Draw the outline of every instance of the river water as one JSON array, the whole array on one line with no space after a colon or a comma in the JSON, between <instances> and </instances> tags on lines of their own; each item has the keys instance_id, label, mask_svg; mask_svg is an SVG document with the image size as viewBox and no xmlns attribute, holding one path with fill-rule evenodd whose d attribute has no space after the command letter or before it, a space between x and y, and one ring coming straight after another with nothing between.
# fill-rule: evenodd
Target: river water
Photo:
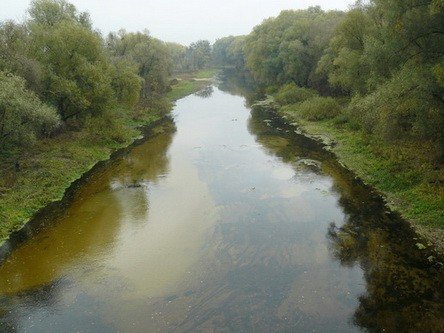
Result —
<instances>
[{"instance_id":1,"label":"river water","mask_svg":"<svg viewBox=\"0 0 444 333\"><path fill-rule=\"evenodd\" d=\"M62 203L42 214L32 223L27 235L9 246L0 267L0 331L37 332L268 332L437 331L443 330L442 270L426 250L418 250L415 235L405 223L385 209L380 199L339 165L331 155L265 110L250 110L244 97L235 94L231 88L215 86L178 101L174 111L174 124L167 120L152 131L149 138L99 167L82 181Z\"/></svg>"}]
</instances>

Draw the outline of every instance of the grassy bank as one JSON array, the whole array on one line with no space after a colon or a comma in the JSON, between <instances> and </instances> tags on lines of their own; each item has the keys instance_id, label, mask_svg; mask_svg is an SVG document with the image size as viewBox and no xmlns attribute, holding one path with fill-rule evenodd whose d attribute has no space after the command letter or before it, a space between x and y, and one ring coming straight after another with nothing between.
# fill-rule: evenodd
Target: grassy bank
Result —
<instances>
[{"instance_id":1,"label":"grassy bank","mask_svg":"<svg viewBox=\"0 0 444 333\"><path fill-rule=\"evenodd\" d=\"M206 69L197 72L191 73L187 73L178 75L176 79L177 83L172 86L172 90L167 93L166 97L171 101L175 101L199 90L203 88L208 85L210 80L217 74L217 70L213 69Z\"/></svg>"},{"instance_id":2,"label":"grassy bank","mask_svg":"<svg viewBox=\"0 0 444 333\"><path fill-rule=\"evenodd\" d=\"M197 91L208 84L208 80L193 80L194 76L201 78L215 74L208 71L200 71L181 79L166 96L147 102L136 110L114 110L114 124L102 123L103 119L92 119L80 130L73 130L67 131L53 138L41 140L31 149L18 148L0 156L0 244L6 239L10 233L23 227L32 217L38 211L50 203L61 199L69 186L100 161L108 159L115 150L126 147L141 136L140 127L149 125L159 119L171 109L171 102Z\"/></svg>"},{"instance_id":3,"label":"grassy bank","mask_svg":"<svg viewBox=\"0 0 444 333\"><path fill-rule=\"evenodd\" d=\"M316 121L304 119L296 106L280 108L278 112L291 122L295 122L308 135L326 142L334 142L332 150L343 164L363 180L381 192L385 197L390 208L398 212L416 227L418 231L434 242L439 248L444 249L444 190L441 183L444 178L443 170L429 161L429 149L432 149L427 142L416 143L402 140L390 143L384 142L373 135L367 134L361 130L355 130L346 124L341 124L337 118Z\"/></svg>"}]
</instances>

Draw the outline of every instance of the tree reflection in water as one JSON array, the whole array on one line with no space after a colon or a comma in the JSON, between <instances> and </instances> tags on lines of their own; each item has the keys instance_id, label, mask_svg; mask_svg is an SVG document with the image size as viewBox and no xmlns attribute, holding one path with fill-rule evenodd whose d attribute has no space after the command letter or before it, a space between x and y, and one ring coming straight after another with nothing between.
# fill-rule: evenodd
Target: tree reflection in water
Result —
<instances>
[{"instance_id":1,"label":"tree reflection in water","mask_svg":"<svg viewBox=\"0 0 444 333\"><path fill-rule=\"evenodd\" d=\"M212 95L214 91L214 90L213 86L208 86L203 89L195 93L195 97L196 96L203 98L210 98Z\"/></svg>"},{"instance_id":2,"label":"tree reflection in water","mask_svg":"<svg viewBox=\"0 0 444 333\"><path fill-rule=\"evenodd\" d=\"M71 223L58 223L59 232L49 230L34 239L34 246L18 248L15 260L0 267L0 283L9 280L22 289L9 291L7 297L0 298L1 328L25 330L35 329L59 331L66 329L105 331L326 331L439 331L442 326L442 271L427 260L428 250L419 251L412 240L415 236L406 223L387 212L381 200L339 165L335 159L312 141L295 134L293 129L266 110L257 109L249 113L241 98L226 95L215 89L212 100L207 102L192 96L181 106L186 110L177 121L179 129L172 144L168 132L133 150L91 178L79 192L74 206L65 208ZM236 79L222 84L221 89L233 95L247 96L247 104L255 100L256 93L245 87L232 87ZM220 112L229 107L238 121L232 122L233 115ZM67 231L71 231L69 242L65 242ZM96 222L90 224L92 214Z\"/></svg>"},{"instance_id":3,"label":"tree reflection in water","mask_svg":"<svg viewBox=\"0 0 444 333\"><path fill-rule=\"evenodd\" d=\"M328 236L331 242L331 251L334 257L346 266L359 265L363 270L366 283L366 293L359 298L359 306L355 312L354 319L355 324L373 331L402 332L412 331L421 332L442 332L444 327L443 286L444 277L442 267L427 260L427 254L421 253L412 243L405 241L414 237L402 221L396 222L397 216L365 216L354 214L346 200L341 200L341 204L345 211L349 214L346 222L341 228L333 224L329 227Z\"/></svg>"},{"instance_id":4,"label":"tree reflection in water","mask_svg":"<svg viewBox=\"0 0 444 333\"><path fill-rule=\"evenodd\" d=\"M430 250L419 250L415 244L418 237L408 224L395 214L388 212L382 200L361 183L354 180L351 173L343 169L331 155L319 153L308 140L296 135L292 140L298 142L299 154L306 155L322 160L324 171L335 180L334 190L340 194L339 203L346 216L345 224L338 226L333 222L327 231L331 255L344 266L351 267L358 265L363 271L366 284L366 293L359 297L359 305L355 312L353 320L356 325L369 331L404 332L410 331L421 332L444 332L444 326L444 283L444 274L442 264L437 261ZM252 116L261 119L250 122L250 130L256 134L259 142L267 147L270 152L289 161L288 152L295 148L278 149L263 138L274 132L276 127L285 129L285 125L278 119L273 119L276 123L271 126L263 125L266 118L270 119L274 116L266 110L255 110Z\"/></svg>"}]
</instances>

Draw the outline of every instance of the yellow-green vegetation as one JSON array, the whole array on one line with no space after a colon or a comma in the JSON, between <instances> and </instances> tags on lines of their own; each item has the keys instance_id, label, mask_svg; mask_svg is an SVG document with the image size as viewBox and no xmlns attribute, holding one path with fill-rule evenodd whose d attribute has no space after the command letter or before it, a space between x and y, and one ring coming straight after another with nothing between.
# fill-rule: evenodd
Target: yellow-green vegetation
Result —
<instances>
[{"instance_id":1,"label":"yellow-green vegetation","mask_svg":"<svg viewBox=\"0 0 444 333\"><path fill-rule=\"evenodd\" d=\"M186 96L203 88L209 84L217 73L217 69L206 69L198 71L179 75L178 78L174 79L176 81L172 87L172 90L166 94L167 98L173 101L177 100Z\"/></svg>"},{"instance_id":2,"label":"yellow-green vegetation","mask_svg":"<svg viewBox=\"0 0 444 333\"><path fill-rule=\"evenodd\" d=\"M171 109L171 102L201 89L204 82L192 81L185 81L172 87L167 99L161 96L145 101L144 105L133 109L116 109L112 111L113 116L89 118L83 128L78 131L67 131L53 138L45 138L37 141L32 150L20 147L0 155L0 243L6 239L10 233L23 227L33 216L37 212L50 203L62 199L67 188L100 161L107 160L115 150L128 146L143 134L139 128L148 126L160 119Z\"/></svg>"},{"instance_id":3,"label":"yellow-green vegetation","mask_svg":"<svg viewBox=\"0 0 444 333\"><path fill-rule=\"evenodd\" d=\"M0 22L0 242L6 238L11 231L21 228L37 211L53 201L60 199L69 185L99 161L109 158L110 154L117 149L127 146L142 134L138 128L152 124L171 109L171 101L200 89L203 83L186 80L182 81L170 91L170 78L172 72L203 70L208 67L211 56L211 47L208 41L199 41L187 47L176 44L162 42L145 32L128 32L121 30L117 33L110 33L105 39L94 29L88 13L78 12L75 6L63 0L33 0L30 6L28 19L22 23L11 21ZM206 70L195 75L201 78L206 77L212 71Z\"/></svg>"},{"instance_id":4,"label":"yellow-green vegetation","mask_svg":"<svg viewBox=\"0 0 444 333\"><path fill-rule=\"evenodd\" d=\"M216 69L212 69L205 69L198 71L194 74L194 78L197 79L210 79L214 77L217 74L218 70Z\"/></svg>"},{"instance_id":5,"label":"yellow-green vegetation","mask_svg":"<svg viewBox=\"0 0 444 333\"><path fill-rule=\"evenodd\" d=\"M443 163L444 159L444 59L442 49L444 42L442 1L430 0L380 0L367 2L359 1L346 12L324 11L317 6L306 10L284 11L277 17L268 19L256 27L248 36L221 38L215 45L218 63L241 70L250 75L259 91L273 96L278 110L303 126L308 133L330 137L339 143L333 148L339 159L362 178L385 194L391 206L419 225L432 226L438 235L444 227Z\"/></svg>"},{"instance_id":6,"label":"yellow-green vegetation","mask_svg":"<svg viewBox=\"0 0 444 333\"><path fill-rule=\"evenodd\" d=\"M97 162L108 159L114 150L130 145L142 133L136 128L141 125L148 125L159 119L164 111L169 108L168 102L158 112L146 111L138 116L131 110L119 110L119 116L110 121L110 118L97 118L89 120L81 131L68 131L54 138L41 139L34 145L32 150L18 147L13 151L0 155L0 242L4 241L12 231L20 229L36 212L51 202L60 200L68 187L84 173L91 169Z\"/></svg>"},{"instance_id":7,"label":"yellow-green vegetation","mask_svg":"<svg viewBox=\"0 0 444 333\"><path fill-rule=\"evenodd\" d=\"M166 95L170 100L175 101L201 89L207 85L208 85L208 80L207 82L203 81L189 80L180 80L177 84L173 86L174 88L169 92Z\"/></svg>"},{"instance_id":8,"label":"yellow-green vegetation","mask_svg":"<svg viewBox=\"0 0 444 333\"><path fill-rule=\"evenodd\" d=\"M336 143L332 150L346 167L355 172L357 176L384 194L390 207L395 210L400 212L405 218L418 224L426 226L444 228L444 191L441 182L444 177L443 169L430 162L429 155L434 148L431 142L422 142L420 147L413 141L398 140L388 144L374 135L368 134L361 130L355 130L344 124L338 124L341 118L329 119L324 119L320 121L307 120L300 116L297 106L291 106L280 109L280 113L288 118L290 122L295 122L311 136L328 137L332 141Z\"/></svg>"}]
</instances>

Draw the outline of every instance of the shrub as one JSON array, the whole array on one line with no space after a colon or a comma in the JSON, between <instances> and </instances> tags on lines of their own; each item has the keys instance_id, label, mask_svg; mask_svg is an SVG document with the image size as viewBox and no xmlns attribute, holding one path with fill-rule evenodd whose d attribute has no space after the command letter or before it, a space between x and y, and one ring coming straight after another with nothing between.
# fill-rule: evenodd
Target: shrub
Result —
<instances>
[{"instance_id":1,"label":"shrub","mask_svg":"<svg viewBox=\"0 0 444 333\"><path fill-rule=\"evenodd\" d=\"M0 71L0 148L10 144L31 145L39 135L49 135L53 128L59 124L59 118L55 109L41 102L35 93L27 89L25 79L9 74Z\"/></svg>"},{"instance_id":2,"label":"shrub","mask_svg":"<svg viewBox=\"0 0 444 333\"><path fill-rule=\"evenodd\" d=\"M441 96L441 89L432 74L432 70L424 66L420 68L414 66L406 65L388 81L370 94L364 97L354 96L347 110L351 121L370 133L375 133L387 140L403 138L409 138L438 141L442 139L443 113L443 103L439 96Z\"/></svg>"},{"instance_id":3,"label":"shrub","mask_svg":"<svg viewBox=\"0 0 444 333\"><path fill-rule=\"evenodd\" d=\"M133 135L129 129L125 121L130 115L131 110L123 107L109 108L99 115L88 115L85 120L85 127L88 139L94 142L108 142L112 141L118 143L123 143L128 141Z\"/></svg>"},{"instance_id":4,"label":"shrub","mask_svg":"<svg viewBox=\"0 0 444 333\"><path fill-rule=\"evenodd\" d=\"M317 96L316 91L311 89L299 87L294 83L290 83L281 87L275 96L275 100L282 105L292 104L302 102L310 98Z\"/></svg>"},{"instance_id":5,"label":"shrub","mask_svg":"<svg viewBox=\"0 0 444 333\"><path fill-rule=\"evenodd\" d=\"M341 107L339 103L335 99L331 97L324 97L316 96L305 101L301 103L297 106L297 111L302 118L313 121L317 121L327 119L331 119L337 117L341 112Z\"/></svg>"}]
</instances>

